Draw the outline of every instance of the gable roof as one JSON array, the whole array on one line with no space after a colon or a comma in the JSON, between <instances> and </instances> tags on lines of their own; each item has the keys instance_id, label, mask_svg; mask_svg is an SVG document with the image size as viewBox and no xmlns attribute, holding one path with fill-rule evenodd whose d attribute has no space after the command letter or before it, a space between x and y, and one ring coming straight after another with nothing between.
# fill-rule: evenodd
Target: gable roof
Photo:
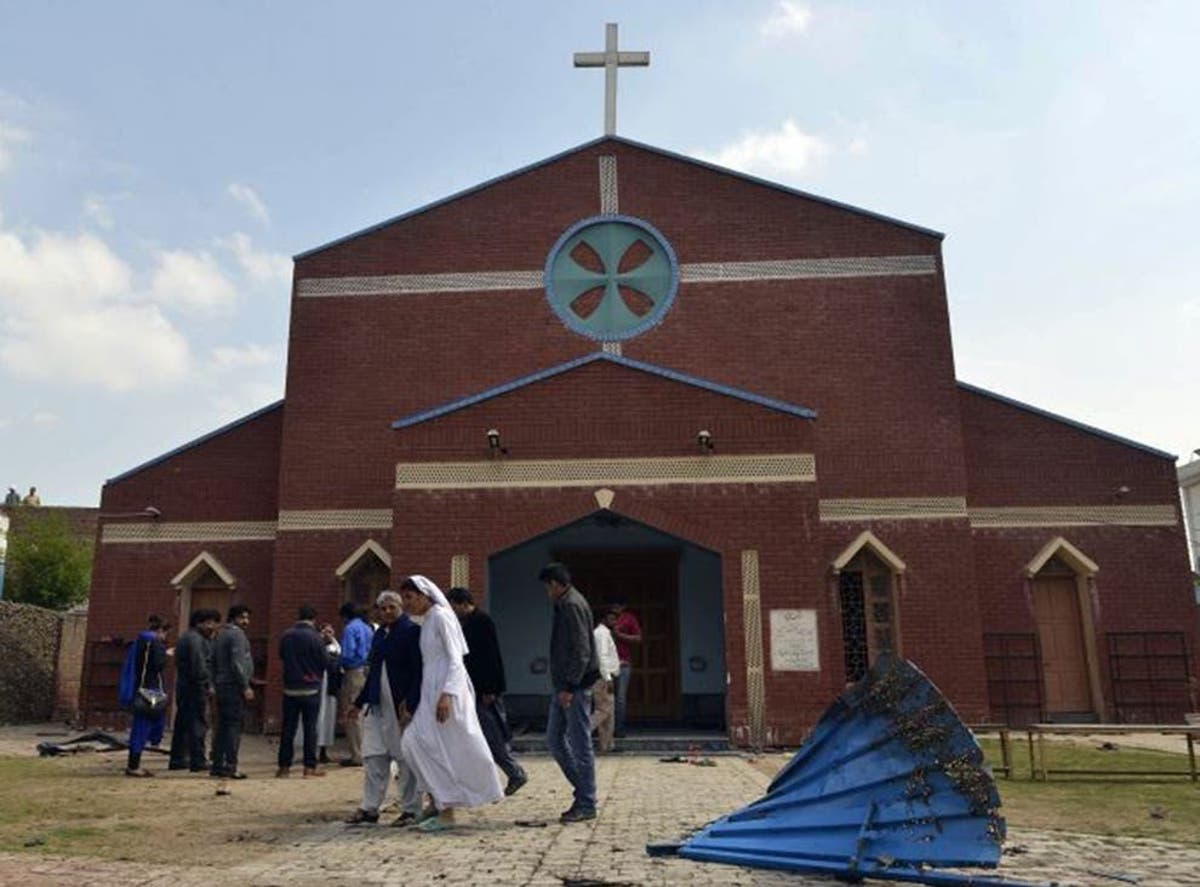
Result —
<instances>
[{"instance_id":1,"label":"gable roof","mask_svg":"<svg viewBox=\"0 0 1200 887\"><path fill-rule=\"evenodd\" d=\"M802 418L816 419L816 412L806 407L791 404L634 359L601 351L597 351L581 357L485 390L475 394L394 421L391 426L394 430L410 427L454 412L598 361L612 363L737 399Z\"/></svg>"},{"instance_id":2,"label":"gable roof","mask_svg":"<svg viewBox=\"0 0 1200 887\"><path fill-rule=\"evenodd\" d=\"M943 239L945 235L938 231L794 188L672 151L615 135L595 138L540 160L492 178L416 208L294 255L292 260L297 261L466 197L503 182L551 165L560 160L605 142L622 144L670 159L722 174L732 176L744 182L766 187L789 195L809 200L939 239Z\"/></svg>"},{"instance_id":3,"label":"gable roof","mask_svg":"<svg viewBox=\"0 0 1200 887\"><path fill-rule=\"evenodd\" d=\"M169 451L140 464L105 481L105 485L120 481L221 435L229 432L283 406L285 401L281 399L237 419Z\"/></svg>"},{"instance_id":4,"label":"gable roof","mask_svg":"<svg viewBox=\"0 0 1200 887\"><path fill-rule=\"evenodd\" d=\"M1084 432L1124 445L1129 446L1155 456L1175 461L1177 456L1132 440L1005 396L958 380L956 385L963 390L998 402L1006 405L1071 427Z\"/></svg>"}]
</instances>

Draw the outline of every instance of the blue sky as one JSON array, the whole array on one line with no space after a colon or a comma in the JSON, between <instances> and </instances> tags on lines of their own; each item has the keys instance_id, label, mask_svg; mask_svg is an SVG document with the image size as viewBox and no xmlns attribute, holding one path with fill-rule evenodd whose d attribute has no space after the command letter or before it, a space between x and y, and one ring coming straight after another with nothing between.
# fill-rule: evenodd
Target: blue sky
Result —
<instances>
[{"instance_id":1,"label":"blue sky","mask_svg":"<svg viewBox=\"0 0 1200 887\"><path fill-rule=\"evenodd\" d=\"M95 504L103 480L282 396L291 255L600 135L603 74L570 66L573 51L602 49L605 21L620 22L622 48L651 51L652 65L620 72L618 133L946 232L945 258L959 378L1176 454L1200 447L1197 409L1200 319L1195 213L1200 204L1200 116L1194 112L1200 3L729 2L304 2L0 2L0 486L39 487L47 504Z\"/></svg>"}]
</instances>

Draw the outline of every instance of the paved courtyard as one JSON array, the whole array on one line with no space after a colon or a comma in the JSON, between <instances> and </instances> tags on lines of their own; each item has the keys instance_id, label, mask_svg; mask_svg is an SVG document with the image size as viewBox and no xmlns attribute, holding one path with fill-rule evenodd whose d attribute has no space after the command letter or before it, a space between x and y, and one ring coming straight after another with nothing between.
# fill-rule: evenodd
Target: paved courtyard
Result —
<instances>
[{"instance_id":1,"label":"paved courtyard","mask_svg":"<svg viewBox=\"0 0 1200 887\"><path fill-rule=\"evenodd\" d=\"M711 758L715 767L660 762L656 756L617 755L602 758L599 767L599 817L595 822L562 826L556 816L569 804L569 790L548 757L526 756L531 782L521 793L496 805L463 815L461 828L447 834L425 835L386 826L348 827L338 820L354 808L362 771L333 768L323 780L271 779L271 748L260 737L248 737L250 780L230 784L228 796L215 796L215 781L179 773L139 782L148 798L210 807L229 827L206 863L171 864L171 847L163 846L160 863L41 856L35 851L0 854L0 883L36 887L63 884L114 885L197 885L201 884L316 885L398 884L415 885L489 884L536 885L768 885L829 884L828 880L645 855L645 842L672 840L761 795L783 757L752 759L734 755ZM1200 850L1151 841L1011 830L1000 874L1011 878L1086 885L1200 885ZM121 780L119 755L88 755L54 762L81 768L80 779ZM0 743L0 754L30 753L29 743ZM264 795L275 800L264 808Z\"/></svg>"}]
</instances>

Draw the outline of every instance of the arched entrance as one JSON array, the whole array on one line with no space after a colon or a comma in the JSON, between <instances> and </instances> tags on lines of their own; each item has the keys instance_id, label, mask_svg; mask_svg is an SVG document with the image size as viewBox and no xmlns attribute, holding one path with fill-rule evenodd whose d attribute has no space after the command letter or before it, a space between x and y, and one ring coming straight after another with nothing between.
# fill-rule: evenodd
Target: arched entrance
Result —
<instances>
[{"instance_id":1,"label":"arched entrance","mask_svg":"<svg viewBox=\"0 0 1200 887\"><path fill-rule=\"evenodd\" d=\"M618 600L632 609L642 626L643 644L634 648L634 669L630 687L628 722L630 729L671 727L724 730L726 679L721 559L715 552L605 509L493 555L489 560L488 609L497 623L507 675L509 709L515 719L541 725L551 691L548 673L548 649L552 608L536 575L547 561L560 560L572 571L574 582L595 609Z\"/></svg>"}]
</instances>

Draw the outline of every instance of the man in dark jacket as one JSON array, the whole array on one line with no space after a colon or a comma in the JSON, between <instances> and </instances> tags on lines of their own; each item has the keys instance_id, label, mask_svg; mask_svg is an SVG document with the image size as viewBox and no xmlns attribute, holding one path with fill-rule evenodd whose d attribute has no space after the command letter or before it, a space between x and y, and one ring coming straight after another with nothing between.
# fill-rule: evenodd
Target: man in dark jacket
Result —
<instances>
[{"instance_id":1,"label":"man in dark jacket","mask_svg":"<svg viewBox=\"0 0 1200 887\"><path fill-rule=\"evenodd\" d=\"M346 821L351 824L377 823L391 777L391 763L397 764L397 780L401 796L401 816L392 824L401 827L417 822L423 809L415 772L400 753L402 736L420 701L422 670L420 647L420 627L403 613L401 599L396 592L384 590L376 600L381 624L374 634L367 659L367 671L362 691L352 700L351 717L361 718L364 779L362 803Z\"/></svg>"},{"instance_id":2,"label":"man in dark jacket","mask_svg":"<svg viewBox=\"0 0 1200 887\"><path fill-rule=\"evenodd\" d=\"M201 609L191 613L188 629L180 637L175 650L176 670L176 714L173 727L168 770L188 769L192 772L202 772L208 769L206 756L207 712L208 699L213 693L211 670L211 639L220 621L220 616L215 610Z\"/></svg>"},{"instance_id":3,"label":"man in dark jacket","mask_svg":"<svg viewBox=\"0 0 1200 887\"><path fill-rule=\"evenodd\" d=\"M574 789L574 802L560 817L560 822L569 823L594 819L596 815L596 799L594 757L591 739L592 686L600 676L599 661L593 634L593 614L587 601L572 584L569 570L562 563L549 563L541 570L538 577L545 587L554 607L550 652L550 674L554 695L551 700L547 722L547 745L563 773Z\"/></svg>"},{"instance_id":4,"label":"man in dark jacket","mask_svg":"<svg viewBox=\"0 0 1200 887\"><path fill-rule=\"evenodd\" d=\"M230 608L227 622L219 631L213 643L213 672L217 709L217 724L214 737L211 775L236 779L245 779L245 774L238 770L238 757L245 705L255 697L250 683L253 676L253 663L249 641L245 632L250 623L251 609L243 603Z\"/></svg>"},{"instance_id":5,"label":"man in dark jacket","mask_svg":"<svg viewBox=\"0 0 1200 887\"><path fill-rule=\"evenodd\" d=\"M470 591L462 586L449 589L447 598L459 618L469 651L464 661L476 695L476 713L494 761L507 776L506 795L512 795L528 782L526 772L513 757L510 746L511 737L503 697L506 687L505 673L495 624L489 615L477 609Z\"/></svg>"},{"instance_id":6,"label":"man in dark jacket","mask_svg":"<svg viewBox=\"0 0 1200 887\"><path fill-rule=\"evenodd\" d=\"M298 724L303 724L303 757L305 778L324 776L324 772L317 769L317 722L319 714L322 676L329 664L326 643L315 625L316 609L306 605L299 608L297 623L283 633L279 643L279 653L283 666L282 730L278 755L277 777L288 777L294 758L294 740Z\"/></svg>"}]
</instances>

